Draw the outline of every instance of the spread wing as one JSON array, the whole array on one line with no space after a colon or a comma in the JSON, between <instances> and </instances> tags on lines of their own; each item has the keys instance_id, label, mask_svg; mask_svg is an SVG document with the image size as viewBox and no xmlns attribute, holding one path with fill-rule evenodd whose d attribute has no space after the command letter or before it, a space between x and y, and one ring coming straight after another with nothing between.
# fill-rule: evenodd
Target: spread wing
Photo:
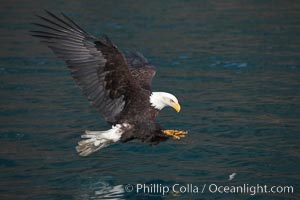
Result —
<instances>
[{"instance_id":1,"label":"spread wing","mask_svg":"<svg viewBox=\"0 0 300 200\"><path fill-rule=\"evenodd\" d=\"M138 86L132 77L125 58L115 45L110 40L107 36L105 36L99 40L85 31L69 18L62 13L62 17L59 17L47 11L48 17L44 17L38 16L42 19L43 23L34 23L38 26L43 29L39 31L32 31L32 35L41 38L42 42L46 43L51 50L60 58L64 60L71 72L72 76L92 104L105 118L109 123L114 123L126 104L126 99L133 88Z\"/></svg>"},{"instance_id":2,"label":"spread wing","mask_svg":"<svg viewBox=\"0 0 300 200\"><path fill-rule=\"evenodd\" d=\"M140 53L138 52L130 52L125 54L126 59L129 66L130 71L132 75L138 83L143 89L150 90L151 92L151 84L152 80L156 73L156 69L153 65L149 64L148 60Z\"/></svg>"}]
</instances>

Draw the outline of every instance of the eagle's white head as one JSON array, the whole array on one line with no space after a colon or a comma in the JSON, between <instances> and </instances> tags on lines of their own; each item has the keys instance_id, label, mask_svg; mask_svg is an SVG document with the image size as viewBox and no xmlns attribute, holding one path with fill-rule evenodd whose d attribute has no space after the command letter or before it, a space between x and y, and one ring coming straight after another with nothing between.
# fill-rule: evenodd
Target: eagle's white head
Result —
<instances>
[{"instance_id":1,"label":"eagle's white head","mask_svg":"<svg viewBox=\"0 0 300 200\"><path fill-rule=\"evenodd\" d=\"M169 93L163 92L152 92L151 96L150 97L150 101L151 105L157 109L161 110L162 109L167 106L173 107L177 112L179 112L181 108L179 103L178 102L177 98L173 95Z\"/></svg>"}]
</instances>

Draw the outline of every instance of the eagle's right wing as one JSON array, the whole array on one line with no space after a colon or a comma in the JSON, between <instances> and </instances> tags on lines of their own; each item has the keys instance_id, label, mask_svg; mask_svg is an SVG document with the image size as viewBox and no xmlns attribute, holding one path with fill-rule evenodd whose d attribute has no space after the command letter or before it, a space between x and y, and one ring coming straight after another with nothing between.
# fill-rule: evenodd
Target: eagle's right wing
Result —
<instances>
[{"instance_id":1,"label":"eagle's right wing","mask_svg":"<svg viewBox=\"0 0 300 200\"><path fill-rule=\"evenodd\" d=\"M129 66L130 71L132 75L141 87L144 89L151 91L151 86L152 80L156 73L156 67L150 64L148 61L141 53L137 52L130 52L125 54L126 59Z\"/></svg>"},{"instance_id":2,"label":"eagle's right wing","mask_svg":"<svg viewBox=\"0 0 300 200\"><path fill-rule=\"evenodd\" d=\"M32 31L32 35L41 38L42 42L46 43L51 50L60 58L64 60L71 71L72 76L92 104L105 118L109 123L115 123L118 116L125 106L126 99L133 88L137 89L139 86L132 77L125 58L115 45L114 45L106 35L100 40L98 40L93 36L86 32L68 17L63 14L59 17L47 11L49 17L40 17L43 21L43 23L34 23L43 29L39 31Z\"/></svg>"}]
</instances>

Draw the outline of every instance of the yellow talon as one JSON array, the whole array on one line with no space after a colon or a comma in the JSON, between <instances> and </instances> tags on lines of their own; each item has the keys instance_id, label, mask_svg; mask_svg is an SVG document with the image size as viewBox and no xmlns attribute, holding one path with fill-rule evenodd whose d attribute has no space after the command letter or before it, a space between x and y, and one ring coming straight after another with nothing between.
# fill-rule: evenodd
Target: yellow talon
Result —
<instances>
[{"instance_id":1,"label":"yellow talon","mask_svg":"<svg viewBox=\"0 0 300 200\"><path fill-rule=\"evenodd\" d=\"M178 140L184 137L186 137L184 136L188 133L187 131L173 130L163 130L163 133L168 136Z\"/></svg>"}]
</instances>

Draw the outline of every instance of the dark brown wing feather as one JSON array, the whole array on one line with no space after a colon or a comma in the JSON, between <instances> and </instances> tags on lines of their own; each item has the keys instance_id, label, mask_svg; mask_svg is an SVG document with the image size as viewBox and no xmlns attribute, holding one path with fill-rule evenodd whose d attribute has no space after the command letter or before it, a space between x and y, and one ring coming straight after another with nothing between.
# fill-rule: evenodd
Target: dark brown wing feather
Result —
<instances>
[{"instance_id":1,"label":"dark brown wing feather","mask_svg":"<svg viewBox=\"0 0 300 200\"><path fill-rule=\"evenodd\" d=\"M151 91L151 84L152 80L156 73L156 69L153 65L149 64L148 60L140 53L138 52L130 52L125 54L126 59L128 64L130 68L129 68L132 75L141 87L144 89Z\"/></svg>"},{"instance_id":2,"label":"dark brown wing feather","mask_svg":"<svg viewBox=\"0 0 300 200\"><path fill-rule=\"evenodd\" d=\"M32 35L41 38L55 54L66 62L76 83L80 86L84 93L92 104L105 118L109 123L115 123L118 116L123 109L132 87L138 87L133 78L127 65L125 58L115 45L111 42L107 36L100 40L98 40L93 36L86 32L70 19L66 16L58 17L47 11L48 17L40 17L44 23L38 24L34 24L44 29L40 31L32 31Z\"/></svg>"}]
</instances>

